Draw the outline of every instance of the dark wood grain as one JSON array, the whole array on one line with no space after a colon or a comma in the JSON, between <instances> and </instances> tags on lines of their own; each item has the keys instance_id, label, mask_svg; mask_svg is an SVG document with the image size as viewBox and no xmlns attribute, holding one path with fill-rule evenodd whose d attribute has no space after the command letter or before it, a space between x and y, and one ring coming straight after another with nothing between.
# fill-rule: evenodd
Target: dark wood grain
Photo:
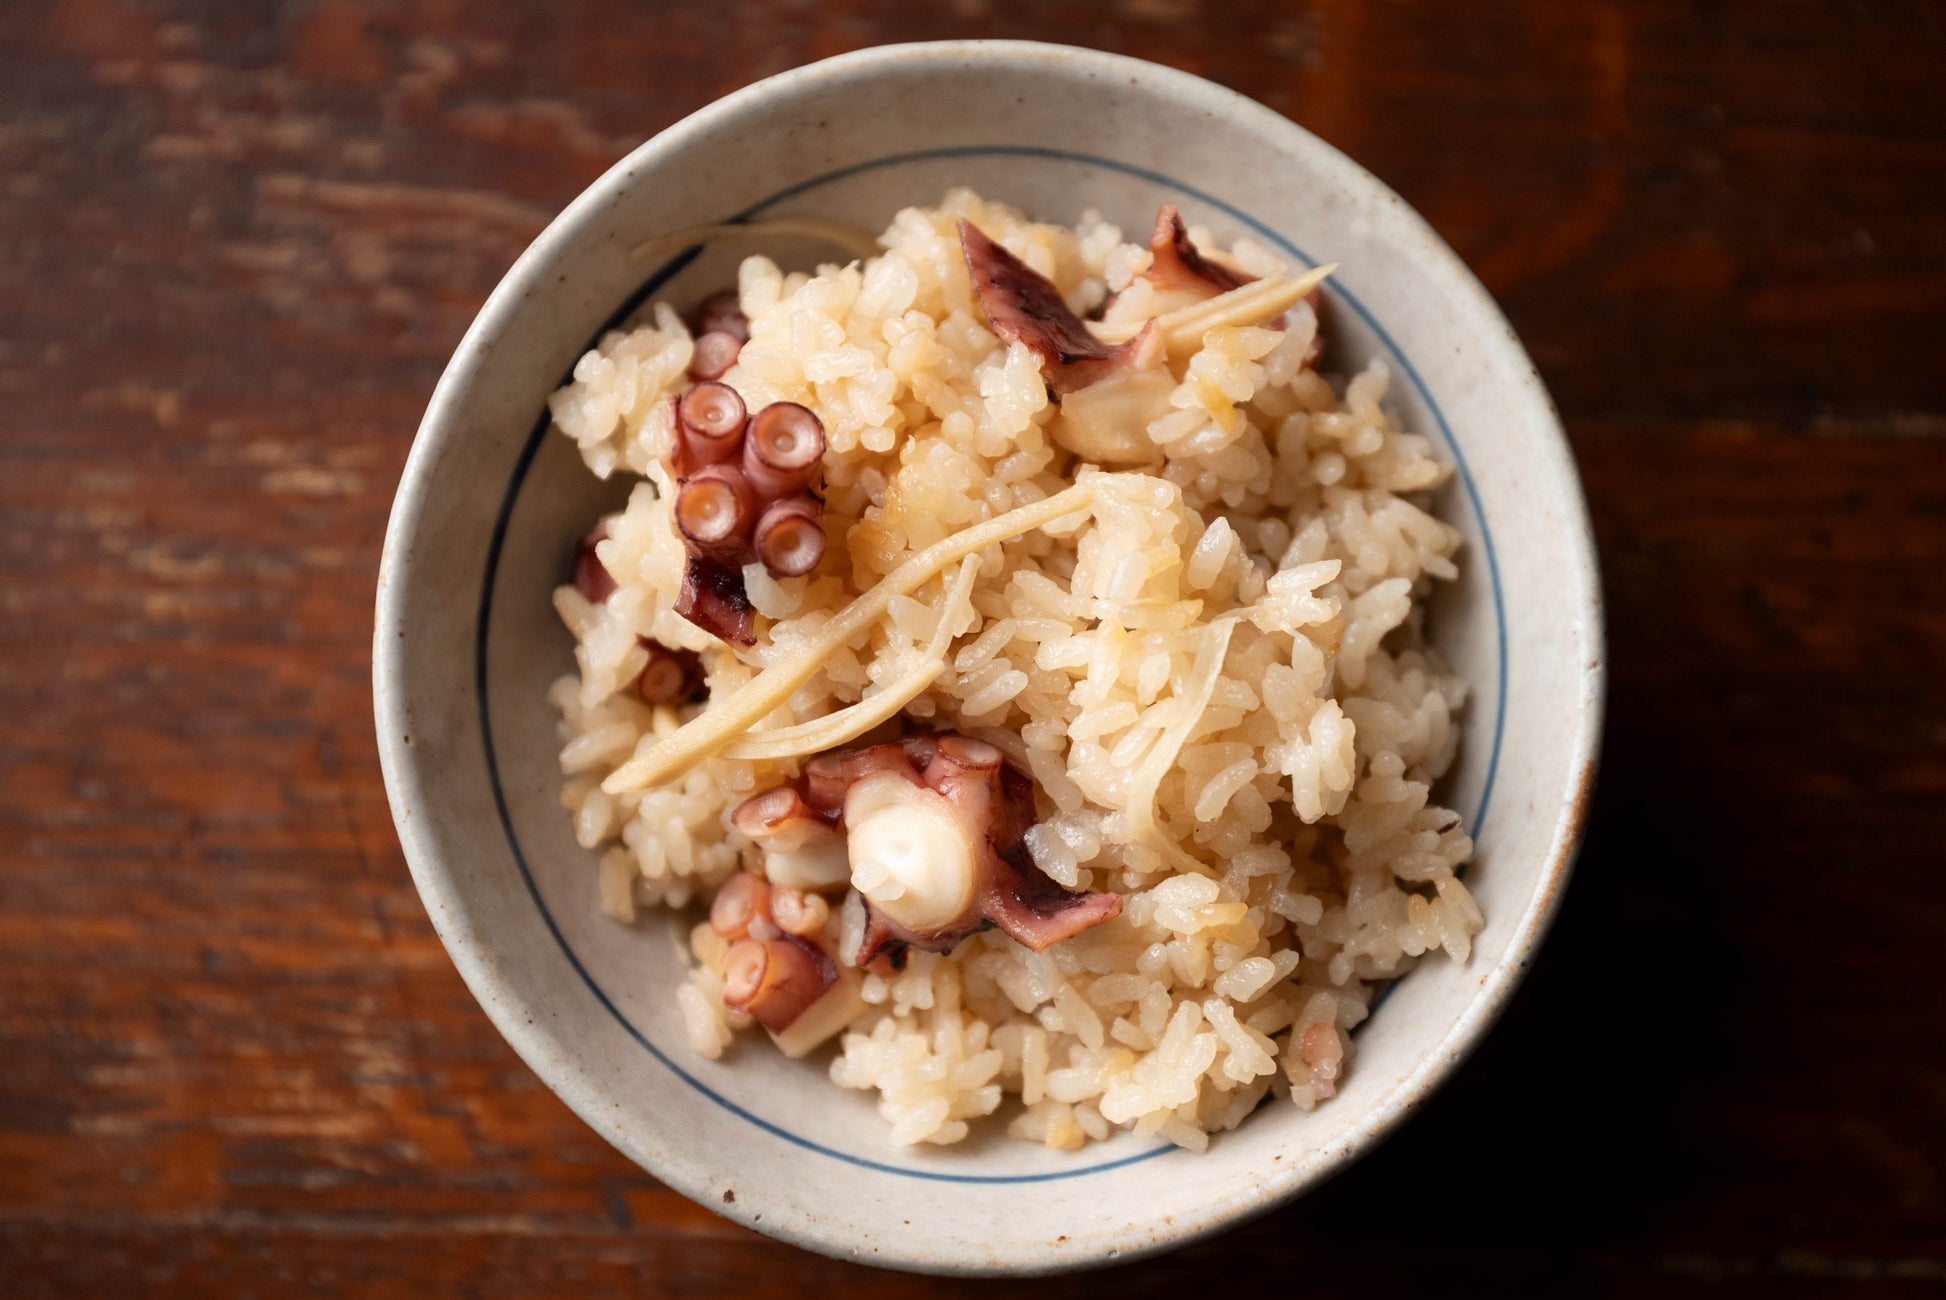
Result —
<instances>
[{"instance_id":1,"label":"dark wood grain","mask_svg":"<svg viewBox=\"0 0 1946 1300\"><path fill-rule=\"evenodd\" d=\"M1946 7L1937 4L1172 0L790 4L192 4L182 0L20 0L0 7L0 1292L9 1295L895 1295L931 1285L822 1260L747 1234L656 1185L573 1118L510 1053L458 982L414 895L388 820L373 749L368 680L372 586L387 507L418 416L448 352L496 279L552 214L626 149L706 100L763 74L863 44L954 35L1042 37L1121 50L1191 69L1252 95L1349 150L1421 208L1503 301L1559 399L1586 476L1609 590L1613 718L1591 837L1559 927L1504 1025L1422 1117L1335 1184L1257 1223L1169 1258L1044 1289L1142 1295L1196 1285L1217 1262L1273 1294L1920 1294L1946 1285L1946 1035L1936 968L1946 944L1946 181Z\"/></svg>"}]
</instances>

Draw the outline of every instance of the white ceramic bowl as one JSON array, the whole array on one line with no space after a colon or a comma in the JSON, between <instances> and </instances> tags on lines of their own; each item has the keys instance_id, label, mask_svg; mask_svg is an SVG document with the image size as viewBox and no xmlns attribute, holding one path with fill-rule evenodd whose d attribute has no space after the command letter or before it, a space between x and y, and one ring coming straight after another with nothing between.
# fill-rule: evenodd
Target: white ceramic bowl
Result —
<instances>
[{"instance_id":1,"label":"white ceramic bowl","mask_svg":"<svg viewBox=\"0 0 1946 1300\"><path fill-rule=\"evenodd\" d=\"M394 817L419 890L458 968L490 1016L534 1071L607 1139L668 1184L738 1222L831 1255L926 1271L1024 1273L1086 1266L1175 1245L1275 1205L1334 1172L1379 1140L1449 1075L1507 1002L1555 910L1576 846L1595 764L1603 674L1598 584L1583 503L1569 452L1536 372L1487 294L1417 215L1356 164L1269 110L1192 76L1112 55L1035 44L973 42L871 49L774 77L709 106L645 144L590 187L539 237L490 298L443 376L412 450L384 546L374 658L377 729ZM571 663L571 643L548 606L576 538L620 490L596 483L563 436L547 436L544 400L585 348L654 294L684 304L731 280L739 250L720 247L658 267L631 259L630 249L665 231L739 215L816 214L879 229L901 205L931 202L959 183L1062 223L1094 206L1129 230L1144 230L1165 200L1228 240L1248 233L1304 263L1339 261L1326 318L1339 356L1388 360L1399 412L1459 464L1441 509L1464 532L1463 576L1433 607L1437 640L1476 686L1445 800L1467 813L1480 847L1467 879L1489 919L1466 966L1434 959L1400 982L1359 1034L1357 1062L1340 1096L1309 1117L1274 1101L1199 1156L1129 1135L1067 1155L995 1136L944 1149L894 1147L867 1094L837 1089L820 1064L749 1050L709 1063L688 1052L671 994L683 967L680 927L660 917L628 929L597 914L593 856L576 845L559 804L554 719L543 692Z\"/></svg>"}]
</instances>

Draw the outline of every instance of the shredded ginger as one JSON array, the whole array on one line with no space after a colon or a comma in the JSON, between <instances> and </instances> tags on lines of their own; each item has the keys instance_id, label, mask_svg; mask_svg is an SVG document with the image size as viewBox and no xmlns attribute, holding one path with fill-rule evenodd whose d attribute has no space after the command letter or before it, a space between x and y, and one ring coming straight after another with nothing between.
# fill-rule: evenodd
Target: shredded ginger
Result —
<instances>
[{"instance_id":1,"label":"shredded ginger","mask_svg":"<svg viewBox=\"0 0 1946 1300\"><path fill-rule=\"evenodd\" d=\"M1208 709L1236 623L1248 611L1234 611L1206 624L1184 691L1176 699L1176 711L1162 733L1133 774L1125 814L1133 841L1150 845L1178 870L1201 873L1205 867L1160 830L1155 814L1159 785Z\"/></svg>"},{"instance_id":2,"label":"shredded ginger","mask_svg":"<svg viewBox=\"0 0 1946 1300\"><path fill-rule=\"evenodd\" d=\"M870 697L818 719L782 728L751 732L727 745L722 754L731 759L775 761L819 753L845 745L891 718L927 688L947 668L946 650L972 608L970 595L981 564L977 556L969 555L961 562L961 568L941 606L937 629L919 662Z\"/></svg>"},{"instance_id":3,"label":"shredded ginger","mask_svg":"<svg viewBox=\"0 0 1946 1300\"><path fill-rule=\"evenodd\" d=\"M814 634L795 656L772 665L670 735L655 740L608 776L601 788L609 794L619 794L677 780L697 764L725 749L815 676L830 655L879 622L896 596L908 595L955 562L993 544L1007 541L1089 507L1094 502L1098 476L1088 475L1067 490L969 527L919 552L849 604Z\"/></svg>"},{"instance_id":4,"label":"shredded ginger","mask_svg":"<svg viewBox=\"0 0 1946 1300\"><path fill-rule=\"evenodd\" d=\"M1222 326L1248 326L1264 324L1294 306L1336 270L1336 263L1318 267L1295 277L1276 277L1250 282L1206 300L1153 318L1171 355L1189 354L1201 346L1208 330ZM1137 320L1090 326L1096 335L1107 342L1118 343L1134 337L1149 322Z\"/></svg>"}]
</instances>

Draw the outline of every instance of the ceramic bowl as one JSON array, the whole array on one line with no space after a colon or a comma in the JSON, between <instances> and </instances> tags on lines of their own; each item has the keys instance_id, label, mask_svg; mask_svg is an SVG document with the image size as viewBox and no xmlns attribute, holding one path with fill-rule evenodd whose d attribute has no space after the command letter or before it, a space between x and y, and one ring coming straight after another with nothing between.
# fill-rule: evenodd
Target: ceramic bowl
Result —
<instances>
[{"instance_id":1,"label":"ceramic bowl","mask_svg":"<svg viewBox=\"0 0 1946 1300\"><path fill-rule=\"evenodd\" d=\"M659 1179L729 1218L816 1251L900 1268L957 1273L1041 1273L1131 1258L1212 1232L1300 1193L1369 1149L1436 1089L1499 1014L1535 952L1568 878L1595 766L1603 674L1598 585L1582 497L1568 449L1536 371L1486 293L1423 221L1383 185L1330 147L1265 108L1193 76L1113 55L1027 43L969 42L882 48L836 58L759 82L674 125L612 168L546 229L491 296L442 377L413 447L384 544L374 659L377 730L395 821L421 895L461 974L516 1051L588 1124ZM548 434L544 400L586 348L655 295L684 305L731 280L740 249L715 246L654 265L630 251L669 230L738 217L815 214L878 230L901 205L933 202L957 184L1069 224L1089 206L1136 232L1168 201L1227 241L1248 233L1299 263L1338 262L1325 313L1338 357L1387 361L1398 412L1458 465L1439 508L1464 533L1463 578L1434 603L1435 637L1475 687L1445 801L1467 813L1480 847L1466 878L1489 919L1468 964L1433 959L1399 983L1357 1035L1357 1061L1339 1097L1309 1116L1274 1100L1200 1156L1128 1134L1068 1155L990 1134L947 1149L894 1147L868 1096L831 1085L824 1064L748 1049L708 1063L687 1050L672 994L684 964L681 925L654 915L629 928L598 913L593 855L577 846L561 806L549 682L572 667L571 643L548 605L580 533L626 489L594 480L564 437ZM764 250L803 265L825 249L783 245Z\"/></svg>"}]
</instances>

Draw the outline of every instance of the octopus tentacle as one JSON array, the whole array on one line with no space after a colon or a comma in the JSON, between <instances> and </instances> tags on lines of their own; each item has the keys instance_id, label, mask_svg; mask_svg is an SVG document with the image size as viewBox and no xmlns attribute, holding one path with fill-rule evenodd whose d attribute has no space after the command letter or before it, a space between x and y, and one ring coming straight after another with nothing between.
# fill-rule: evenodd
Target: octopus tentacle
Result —
<instances>
[{"instance_id":1,"label":"octopus tentacle","mask_svg":"<svg viewBox=\"0 0 1946 1300\"><path fill-rule=\"evenodd\" d=\"M718 890L711 903L709 922L720 936L733 941L745 937L750 933L752 924L769 915L770 883L762 877L748 872L739 872L728 879Z\"/></svg>"},{"instance_id":2,"label":"octopus tentacle","mask_svg":"<svg viewBox=\"0 0 1946 1300\"><path fill-rule=\"evenodd\" d=\"M798 891L779 887L755 874L740 871L721 886L712 902L709 923L716 933L731 942L723 964L725 1006L749 1014L774 1033L781 1033L839 982L838 966L815 936L829 910L821 900L811 901Z\"/></svg>"},{"instance_id":3,"label":"octopus tentacle","mask_svg":"<svg viewBox=\"0 0 1946 1300\"><path fill-rule=\"evenodd\" d=\"M1013 939L1036 952L1113 918L1121 912L1122 896L1111 892L1074 893L1063 888L1036 867L1022 845L1021 853L1001 856L1005 869L985 900L985 914Z\"/></svg>"},{"instance_id":4,"label":"octopus tentacle","mask_svg":"<svg viewBox=\"0 0 1946 1300\"><path fill-rule=\"evenodd\" d=\"M747 421L747 412L741 397L735 389L717 380L695 384L676 399L675 415L678 471L685 474L707 466L730 460L738 454L741 437Z\"/></svg>"},{"instance_id":5,"label":"octopus tentacle","mask_svg":"<svg viewBox=\"0 0 1946 1300\"><path fill-rule=\"evenodd\" d=\"M775 1034L786 1029L837 981L837 967L832 958L813 942L779 930L774 938L747 937L734 941L724 959L724 1006L748 1013Z\"/></svg>"},{"instance_id":6,"label":"octopus tentacle","mask_svg":"<svg viewBox=\"0 0 1946 1300\"><path fill-rule=\"evenodd\" d=\"M849 865L845 844L835 828L836 815L817 812L794 787L779 786L747 799L732 812L732 824L762 851L765 875L774 883L801 891L817 892L842 886L849 882Z\"/></svg>"},{"instance_id":7,"label":"octopus tentacle","mask_svg":"<svg viewBox=\"0 0 1946 1300\"><path fill-rule=\"evenodd\" d=\"M822 518L822 459L826 445L824 428L814 413L796 403L774 403L751 415L735 388L712 378L695 384L673 400L673 431L667 466L676 485L672 514L688 556L675 611L699 628L740 647L754 644L755 611L744 584L744 566L759 562L776 578L808 574L822 561L827 545ZM704 339L730 331L705 332Z\"/></svg>"}]
</instances>

